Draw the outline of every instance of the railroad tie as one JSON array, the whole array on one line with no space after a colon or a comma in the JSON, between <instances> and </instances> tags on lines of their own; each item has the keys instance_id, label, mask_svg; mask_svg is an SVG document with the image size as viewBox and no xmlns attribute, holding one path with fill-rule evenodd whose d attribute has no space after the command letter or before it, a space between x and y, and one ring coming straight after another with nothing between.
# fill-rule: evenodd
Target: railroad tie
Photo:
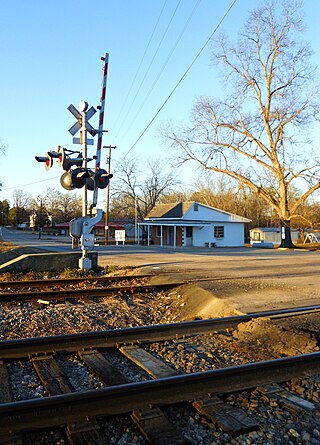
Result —
<instances>
[{"instance_id":1,"label":"railroad tie","mask_svg":"<svg viewBox=\"0 0 320 445\"><path fill-rule=\"evenodd\" d=\"M69 393L73 392L69 382L63 371L53 356L49 355L41 355L43 356L32 357L31 361L44 387L49 395L50 396ZM80 419L74 422L66 424L66 433L72 445L105 445L105 435L95 419L88 418L90 419Z\"/></svg>"},{"instance_id":2,"label":"railroad tie","mask_svg":"<svg viewBox=\"0 0 320 445\"><path fill-rule=\"evenodd\" d=\"M244 411L239 408L234 407L224 402L216 396L214 398L206 400L195 400L192 405L198 412L212 422L218 425L223 430L233 437L235 437L241 434L259 429L259 424L250 418ZM148 352L141 348L136 346L126 346L119 349L124 355L155 378L164 378L178 375L177 371L161 361Z\"/></svg>"},{"instance_id":3,"label":"railroad tie","mask_svg":"<svg viewBox=\"0 0 320 445\"><path fill-rule=\"evenodd\" d=\"M194 401L192 405L202 414L211 421L216 424L222 429L230 435L234 437L259 429L259 425L253 419L249 418L245 412L239 408L233 406L223 402L222 400L217 397L213 397L210 399Z\"/></svg>"},{"instance_id":4,"label":"railroad tie","mask_svg":"<svg viewBox=\"0 0 320 445\"><path fill-rule=\"evenodd\" d=\"M9 374L6 365L0 360L0 403L5 403L13 401L12 394L10 389ZM22 434L16 434L12 435L8 430L8 434L0 436L0 444L5 445L22 445Z\"/></svg>"},{"instance_id":5,"label":"railroad tie","mask_svg":"<svg viewBox=\"0 0 320 445\"><path fill-rule=\"evenodd\" d=\"M269 384L257 388L258 391L263 394L270 399L274 399L280 402L285 406L287 410L296 413L307 411L310 412L315 412L318 408L315 404L310 401L308 401L289 391L284 389L278 384Z\"/></svg>"},{"instance_id":6,"label":"railroad tie","mask_svg":"<svg viewBox=\"0 0 320 445\"><path fill-rule=\"evenodd\" d=\"M169 421L161 410L157 407L153 407L150 409L145 409L133 411L131 417L143 435L151 445L191 445L191 442L185 437L181 433L176 426L169 422ZM116 369L113 366L104 355L95 350L81 352L80 355L83 360L96 375L108 386L120 385L128 382L127 378Z\"/></svg>"}]
</instances>

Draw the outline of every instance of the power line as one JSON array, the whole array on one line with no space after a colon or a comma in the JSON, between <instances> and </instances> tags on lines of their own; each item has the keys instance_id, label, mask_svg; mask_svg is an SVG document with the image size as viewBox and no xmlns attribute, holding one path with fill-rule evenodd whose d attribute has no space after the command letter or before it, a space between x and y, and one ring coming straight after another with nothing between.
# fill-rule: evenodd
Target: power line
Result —
<instances>
[{"instance_id":1,"label":"power line","mask_svg":"<svg viewBox=\"0 0 320 445\"><path fill-rule=\"evenodd\" d=\"M233 0L232 4L231 4L210 35L202 47L198 52L190 64L177 83L161 106L150 121L143 131L125 155L126 157L130 151L134 148L160 113L169 100L188 73L196 61L199 57L214 35L219 28L226 17L230 11L237 1L238 0Z\"/></svg>"},{"instance_id":2,"label":"power line","mask_svg":"<svg viewBox=\"0 0 320 445\"><path fill-rule=\"evenodd\" d=\"M155 25L154 26L153 31L150 37L147 45L136 72L128 92L122 105L119 112L114 125L116 126L120 116L122 115L122 112L128 100L128 98L131 92L143 62L152 40L159 23L164 10L168 0L165 0L157 20Z\"/></svg>"},{"instance_id":3,"label":"power line","mask_svg":"<svg viewBox=\"0 0 320 445\"><path fill-rule=\"evenodd\" d=\"M50 181L54 179L58 179L59 177L59 176L57 177L50 178L43 180L34 182L20 185L12 187L4 188L0 190L0 192L6 191L14 189L18 189L24 187L33 185L44 182Z\"/></svg>"},{"instance_id":4,"label":"power line","mask_svg":"<svg viewBox=\"0 0 320 445\"><path fill-rule=\"evenodd\" d=\"M146 78L147 74L148 74L156 56L167 33L175 15L181 2L181 0L179 0L179 1L176 7L164 32L156 50L150 63L141 82L135 95L130 105L126 114L118 131L119 132L120 132L127 118L127 117L131 110L136 98L139 93L142 86Z\"/></svg>"},{"instance_id":5,"label":"power line","mask_svg":"<svg viewBox=\"0 0 320 445\"><path fill-rule=\"evenodd\" d=\"M159 72L156 78L150 88L143 101L133 119L131 123L127 129L127 131L131 131L130 130L135 121L139 115L143 107L150 95L162 74L163 74L164 70L168 63L173 53L181 39L183 35L195 12L202 0L198 0L187 20L177 39L170 52L167 58L159 71Z\"/></svg>"}]
</instances>

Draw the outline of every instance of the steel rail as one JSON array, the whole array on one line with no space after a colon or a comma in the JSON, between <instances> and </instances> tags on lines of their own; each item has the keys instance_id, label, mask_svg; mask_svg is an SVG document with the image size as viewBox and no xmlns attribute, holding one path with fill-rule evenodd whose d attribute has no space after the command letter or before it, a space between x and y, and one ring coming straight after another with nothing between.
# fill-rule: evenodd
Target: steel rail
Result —
<instances>
[{"instance_id":1,"label":"steel rail","mask_svg":"<svg viewBox=\"0 0 320 445\"><path fill-rule=\"evenodd\" d=\"M136 275L114 276L85 277L66 278L58 279L48 279L38 280L0 281L0 288L9 288L34 287L41 287L57 285L57 286L62 285L74 284L84 282L105 282L103 281L111 282L115 282L125 280L131 281L131 280L143 278L150 278L156 276L149 274L147 275Z\"/></svg>"},{"instance_id":2,"label":"steel rail","mask_svg":"<svg viewBox=\"0 0 320 445\"><path fill-rule=\"evenodd\" d=\"M19 339L5 340L0 341L0 360L22 358L34 354L60 352L73 352L86 349L95 348L105 348L116 347L123 344L146 343L176 339L180 337L219 332L229 329L234 329L241 323L247 322L257 318L268 318L279 314L286 315L290 315L296 313L309 312L313 309L315 313L320 310L320 306L310 306L281 310L275 310L267 312L257 313L246 315L207 319L147 326L139 326L131 328L126 328L83 333Z\"/></svg>"},{"instance_id":3,"label":"steel rail","mask_svg":"<svg viewBox=\"0 0 320 445\"><path fill-rule=\"evenodd\" d=\"M201 398L207 398L214 394L228 393L252 388L266 384L285 381L298 377L309 377L320 372L320 351L310 354L253 363L191 374L181 375L157 380L134 383L81 392L24 401L5 403L0 405L0 438L27 430L51 427L86 418L97 416L106 416L124 414L156 404L167 404L180 403Z\"/></svg>"},{"instance_id":4,"label":"steel rail","mask_svg":"<svg viewBox=\"0 0 320 445\"><path fill-rule=\"evenodd\" d=\"M112 294L122 292L131 292L135 293L142 292L146 292L156 290L166 290L190 283L184 281L184 282L153 284L130 286L114 286L95 288L68 289L56 290L52 290L37 292L31 291L27 292L11 293L13 292L0 293L0 302L12 302L24 300L43 299L45 298L55 300L63 300L71 298L102 297L108 294Z\"/></svg>"}]
</instances>

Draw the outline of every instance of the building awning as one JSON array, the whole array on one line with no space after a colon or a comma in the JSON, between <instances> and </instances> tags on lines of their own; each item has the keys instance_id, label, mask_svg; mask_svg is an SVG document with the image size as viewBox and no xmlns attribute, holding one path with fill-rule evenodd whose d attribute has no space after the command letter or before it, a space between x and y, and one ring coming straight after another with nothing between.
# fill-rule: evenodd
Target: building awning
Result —
<instances>
[{"instance_id":1,"label":"building awning","mask_svg":"<svg viewBox=\"0 0 320 445\"><path fill-rule=\"evenodd\" d=\"M184 226L193 227L198 227L200 228L205 226L207 227L214 223L213 222L209 222L189 221L179 221L175 222L169 221L171 222L165 221L144 221L139 223L138 224L138 225L147 226L159 226L186 227Z\"/></svg>"}]
</instances>

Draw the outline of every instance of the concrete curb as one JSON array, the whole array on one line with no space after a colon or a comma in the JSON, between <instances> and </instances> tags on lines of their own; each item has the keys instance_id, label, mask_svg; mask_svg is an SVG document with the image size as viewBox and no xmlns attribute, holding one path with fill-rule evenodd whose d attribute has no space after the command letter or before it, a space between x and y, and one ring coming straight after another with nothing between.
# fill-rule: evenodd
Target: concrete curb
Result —
<instances>
[{"instance_id":1,"label":"concrete curb","mask_svg":"<svg viewBox=\"0 0 320 445\"><path fill-rule=\"evenodd\" d=\"M67 253L61 252L63 253L48 253L24 254L5 263L0 266L0 273L7 272L11 272L34 271L38 272L53 271L61 271L67 268L76 269L78 268L78 262L82 255L82 252L73 252ZM88 255L92 262L92 268L96 269L98 265L98 257L97 252L90 252Z\"/></svg>"}]
</instances>

